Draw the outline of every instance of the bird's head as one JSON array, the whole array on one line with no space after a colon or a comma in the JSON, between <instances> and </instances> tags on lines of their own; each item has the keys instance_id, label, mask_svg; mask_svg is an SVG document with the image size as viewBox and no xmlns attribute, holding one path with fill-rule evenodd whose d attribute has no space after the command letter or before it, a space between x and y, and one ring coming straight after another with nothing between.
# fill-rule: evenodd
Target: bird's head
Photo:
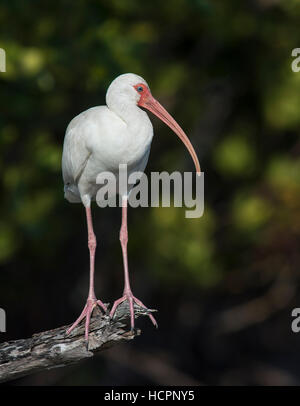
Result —
<instances>
[{"instance_id":1,"label":"bird's head","mask_svg":"<svg viewBox=\"0 0 300 406\"><path fill-rule=\"evenodd\" d=\"M194 162L197 174L201 173L200 165L195 151L189 139L182 129L174 119L156 99L152 95L149 87L146 81L141 77L132 73L128 73L119 76L110 84L106 96L106 101L108 106L115 104L119 105L133 104L146 109L153 113L175 132L182 141L188 150Z\"/></svg>"}]
</instances>

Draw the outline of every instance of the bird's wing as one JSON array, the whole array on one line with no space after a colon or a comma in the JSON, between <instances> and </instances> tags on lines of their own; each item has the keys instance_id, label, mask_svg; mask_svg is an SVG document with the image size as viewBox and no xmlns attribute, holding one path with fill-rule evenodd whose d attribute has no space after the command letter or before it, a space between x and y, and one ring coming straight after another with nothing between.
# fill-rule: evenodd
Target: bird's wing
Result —
<instances>
[{"instance_id":1,"label":"bird's wing","mask_svg":"<svg viewBox=\"0 0 300 406\"><path fill-rule=\"evenodd\" d=\"M67 128L64 141L62 160L62 169L64 184L68 186L71 185L77 185L77 184L84 169L87 164L88 160L92 153L89 149L87 145L86 138L86 132L85 130L86 122L84 113L81 114L75 117L70 123Z\"/></svg>"}]
</instances>

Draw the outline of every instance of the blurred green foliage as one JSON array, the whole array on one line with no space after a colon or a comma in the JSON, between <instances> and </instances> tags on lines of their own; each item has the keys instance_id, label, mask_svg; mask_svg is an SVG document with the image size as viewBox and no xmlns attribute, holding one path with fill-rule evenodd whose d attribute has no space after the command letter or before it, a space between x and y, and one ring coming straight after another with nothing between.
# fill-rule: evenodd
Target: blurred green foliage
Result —
<instances>
[{"instance_id":1,"label":"blurred green foliage","mask_svg":"<svg viewBox=\"0 0 300 406\"><path fill-rule=\"evenodd\" d=\"M60 164L64 133L69 121L80 112L94 105L104 104L106 88L117 75L127 72L137 73L147 80L153 93L185 129L198 153L205 176L205 213L201 219L185 219L183 208L131 209L129 215L129 250L131 270L137 289L148 295L147 304L160 309L163 326L175 319L178 338L185 327L179 312L192 302L198 314L205 309L216 320L225 305L237 305L265 293L272 284L281 279L293 286L299 285L300 183L299 136L300 114L300 75L291 71L292 49L300 46L299 35L300 2L296 0L256 0L250 1L176 0L154 1L123 0L59 1L2 0L0 6L0 47L6 50L7 71L0 74L0 124L1 214L0 221L1 305L9 309L14 322L10 327L11 338L20 337L43 328L49 328L71 320L84 302L87 288L88 266L85 219L83 209L64 200ZM95 206L94 211L98 243L96 291L110 301L119 296L122 275L121 256L118 240L119 209L100 209ZM190 366L181 366L198 379L213 382L261 382L259 376L250 378L244 359L237 366L248 372L227 379L225 364L231 364L233 350L218 349L214 358L215 345L195 321L193 329L185 334L194 339L190 352L181 356L190 360ZM154 118L155 136L147 171L194 170L186 150L168 129ZM260 352L286 351L286 342L279 342L270 349L264 337L252 356L260 360ZM278 307L268 304L270 316L289 309L296 297L295 293ZM255 324L247 314L242 317L245 325ZM170 302L174 303L174 317L168 313ZM266 337L272 337L277 334L270 326ZM244 348L241 340L235 348ZM214 379L210 370L214 364Z\"/></svg>"}]
</instances>

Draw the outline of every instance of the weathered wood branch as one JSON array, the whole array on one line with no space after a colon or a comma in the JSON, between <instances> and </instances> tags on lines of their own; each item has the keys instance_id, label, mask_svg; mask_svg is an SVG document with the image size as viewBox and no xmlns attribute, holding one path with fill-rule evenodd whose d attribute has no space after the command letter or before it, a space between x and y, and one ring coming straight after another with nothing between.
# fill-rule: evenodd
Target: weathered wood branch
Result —
<instances>
[{"instance_id":1,"label":"weathered wood branch","mask_svg":"<svg viewBox=\"0 0 300 406\"><path fill-rule=\"evenodd\" d=\"M108 315L100 316L100 311L95 309L93 318L91 319L88 349L84 336L84 322L77 327L67 336L65 331L71 326L67 325L51 330L35 334L31 338L5 342L0 345L0 382L8 381L48 369L70 365L93 356L96 352L101 351L118 343L130 340L140 334L140 330L130 331L126 322L130 316L128 305L124 302L118 308L113 320L110 319ZM135 317L146 315L155 310L144 309L135 305Z\"/></svg>"}]
</instances>

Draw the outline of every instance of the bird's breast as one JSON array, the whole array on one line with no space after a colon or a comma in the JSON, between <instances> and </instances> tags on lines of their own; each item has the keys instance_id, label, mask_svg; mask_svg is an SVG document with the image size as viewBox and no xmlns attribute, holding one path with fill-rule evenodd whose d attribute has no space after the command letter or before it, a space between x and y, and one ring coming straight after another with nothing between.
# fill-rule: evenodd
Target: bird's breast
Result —
<instances>
[{"instance_id":1,"label":"bird's breast","mask_svg":"<svg viewBox=\"0 0 300 406\"><path fill-rule=\"evenodd\" d=\"M102 132L98 134L97 140L93 142L92 154L89 163L97 169L114 172L118 170L120 164L126 164L129 171L136 170L145 170L139 168L148 154L153 136L153 128L151 122L146 113L140 110L141 114L133 122L126 123L118 118L107 123L103 123Z\"/></svg>"}]
</instances>

